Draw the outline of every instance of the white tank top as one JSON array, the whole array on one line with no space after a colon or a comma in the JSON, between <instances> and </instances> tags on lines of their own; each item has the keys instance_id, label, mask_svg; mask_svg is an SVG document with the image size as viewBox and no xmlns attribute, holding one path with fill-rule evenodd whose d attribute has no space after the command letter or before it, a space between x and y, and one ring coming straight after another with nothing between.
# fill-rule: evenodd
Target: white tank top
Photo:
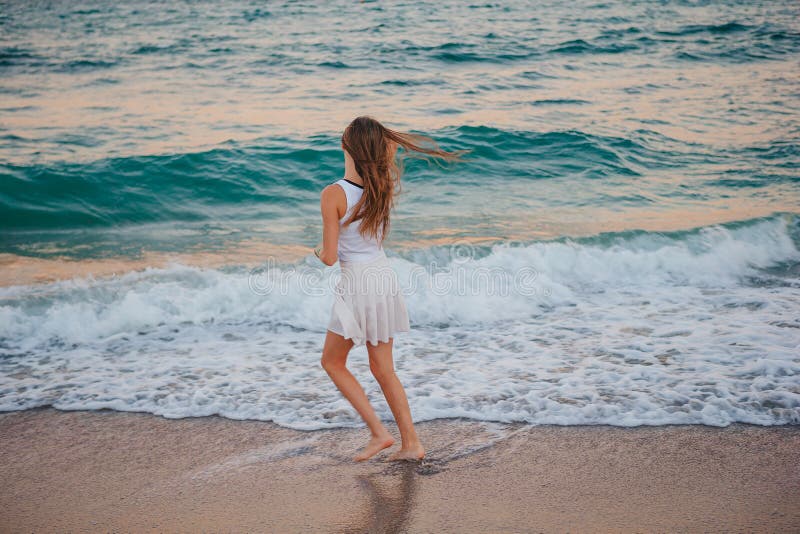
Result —
<instances>
[{"instance_id":1,"label":"white tank top","mask_svg":"<svg viewBox=\"0 0 800 534\"><path fill-rule=\"evenodd\" d=\"M357 220L345 227L343 223L349 218L355 205L363 195L363 187L346 179L341 179L334 183L341 186L346 194L347 204L347 210L344 216L339 220L340 230L338 244L338 255L340 261L349 262L360 262L372 260L384 254L383 250L377 239L363 237L359 232L361 220Z\"/></svg>"}]
</instances>

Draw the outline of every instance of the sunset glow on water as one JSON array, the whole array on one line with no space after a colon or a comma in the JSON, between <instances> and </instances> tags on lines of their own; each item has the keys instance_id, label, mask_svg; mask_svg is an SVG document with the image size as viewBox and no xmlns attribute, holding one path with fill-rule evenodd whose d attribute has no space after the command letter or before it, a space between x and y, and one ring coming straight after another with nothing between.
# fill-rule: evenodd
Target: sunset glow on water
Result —
<instances>
[{"instance_id":1,"label":"sunset glow on water","mask_svg":"<svg viewBox=\"0 0 800 534\"><path fill-rule=\"evenodd\" d=\"M320 239L319 192L344 174L340 132L355 115L371 114L392 128L429 134L448 149L471 149L468 161L445 168L409 160L386 249L401 279L421 269L431 277L536 269L535 292L500 295L474 285L446 293L419 286L407 296L413 330L396 343L398 368L406 375L415 418L459 417L538 424L800 423L800 217L800 20L796 3L592 3L277 3L227 1L216 3L4 3L0 55L0 410L18 410L37 406L144 411L174 417L211 414L267 420L298 428L354 425L358 419L316 368L331 298L303 287L307 279L324 289L338 270L316 264L311 249ZM266 265L291 282L285 294L253 292L252 273Z\"/></svg>"}]
</instances>

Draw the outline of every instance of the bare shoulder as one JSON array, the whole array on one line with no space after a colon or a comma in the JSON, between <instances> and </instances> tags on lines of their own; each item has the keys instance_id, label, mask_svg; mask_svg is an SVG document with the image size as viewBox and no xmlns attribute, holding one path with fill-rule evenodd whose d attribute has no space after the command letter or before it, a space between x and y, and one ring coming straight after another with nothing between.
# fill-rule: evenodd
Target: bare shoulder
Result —
<instances>
[{"instance_id":1,"label":"bare shoulder","mask_svg":"<svg viewBox=\"0 0 800 534\"><path fill-rule=\"evenodd\" d=\"M344 189L339 185L334 183L327 186L321 191L321 206L323 210L328 209L335 209L339 217L343 215L347 208L347 199Z\"/></svg>"},{"instance_id":2,"label":"bare shoulder","mask_svg":"<svg viewBox=\"0 0 800 534\"><path fill-rule=\"evenodd\" d=\"M338 203L339 200L344 199L346 203L346 195L343 188L339 184L334 183L327 186L322 190L321 195L321 200L324 202L329 202Z\"/></svg>"}]
</instances>

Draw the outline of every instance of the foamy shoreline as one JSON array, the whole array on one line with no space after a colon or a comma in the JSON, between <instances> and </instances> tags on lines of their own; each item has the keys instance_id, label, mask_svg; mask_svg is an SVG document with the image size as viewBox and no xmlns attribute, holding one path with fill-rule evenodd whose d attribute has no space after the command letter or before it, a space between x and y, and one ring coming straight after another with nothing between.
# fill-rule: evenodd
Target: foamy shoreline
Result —
<instances>
[{"instance_id":1,"label":"foamy shoreline","mask_svg":"<svg viewBox=\"0 0 800 534\"><path fill-rule=\"evenodd\" d=\"M112 412L61 412L50 408L0 414L1 531L20 531L342 531L477 532L488 531L770 531L797 530L800 519L800 426L758 427L738 424L723 428L699 426L636 427L499 425L459 420L439 420L419 424L420 433L429 455L422 465L396 465L379 459L359 465L349 459L365 439L365 429L337 429L307 432L286 429L270 423L208 417L170 420L150 415Z\"/></svg>"},{"instance_id":2,"label":"foamy shoreline","mask_svg":"<svg viewBox=\"0 0 800 534\"><path fill-rule=\"evenodd\" d=\"M707 227L689 233L600 236L591 241L544 242L521 246L498 246L470 257L470 246L458 247L459 257L440 263L444 249L426 250L421 257L392 257L408 304L412 331L398 336L394 357L417 421L452 417L537 424L609 424L613 425L696 424L723 426L737 422L765 425L800 423L797 348L800 343L797 216L785 215L723 227ZM262 271L202 269L179 265L107 278L0 289L0 340L6 357L0 383L0 409L5 411L47 406L68 410L140 411L171 418L215 415L272 422L300 430L353 425L358 419L318 365L337 276L336 269L303 262L296 265L270 265ZM354 350L350 361L354 372L377 399L382 395L369 373L365 351ZM378 408L382 417L392 416L385 405Z\"/></svg>"}]
</instances>

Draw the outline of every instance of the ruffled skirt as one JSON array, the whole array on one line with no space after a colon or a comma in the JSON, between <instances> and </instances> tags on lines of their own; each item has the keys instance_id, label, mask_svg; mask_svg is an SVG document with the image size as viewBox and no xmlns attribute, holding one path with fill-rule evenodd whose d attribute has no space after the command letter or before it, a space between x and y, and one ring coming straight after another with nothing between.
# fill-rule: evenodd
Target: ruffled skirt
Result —
<instances>
[{"instance_id":1,"label":"ruffled skirt","mask_svg":"<svg viewBox=\"0 0 800 534\"><path fill-rule=\"evenodd\" d=\"M379 342L387 342L398 332L406 332L410 330L408 314L397 276L383 252L378 258L364 262L340 262L341 274L334 291L334 298L328 330L353 340L355 346L362 345L366 342L376 346Z\"/></svg>"}]
</instances>

